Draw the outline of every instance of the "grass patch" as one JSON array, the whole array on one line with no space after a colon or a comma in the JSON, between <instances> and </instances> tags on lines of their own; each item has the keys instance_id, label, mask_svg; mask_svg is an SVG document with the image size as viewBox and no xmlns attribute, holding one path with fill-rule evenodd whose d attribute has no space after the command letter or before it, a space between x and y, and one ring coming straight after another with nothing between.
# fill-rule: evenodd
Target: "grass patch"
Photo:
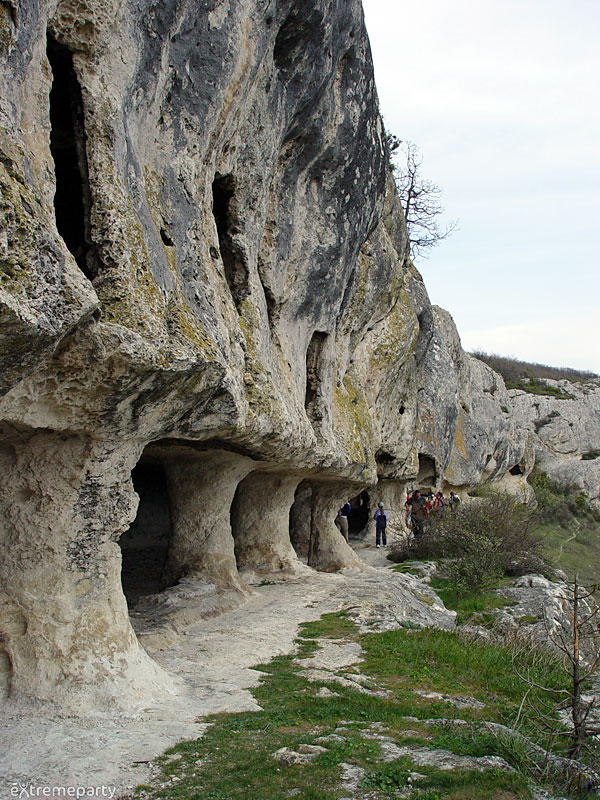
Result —
<instances>
[{"instance_id":1,"label":"grass patch","mask_svg":"<svg viewBox=\"0 0 600 800\"><path fill-rule=\"evenodd\" d=\"M306 639L327 638L333 638L335 639L352 637L356 632L356 627L345 611L324 614L320 619L315 621L304 623L300 625L301 636Z\"/></svg>"},{"instance_id":2,"label":"grass patch","mask_svg":"<svg viewBox=\"0 0 600 800\"><path fill-rule=\"evenodd\" d=\"M421 570L414 566L409 562L405 562L400 564L397 564L391 567L392 571L397 572L403 574L407 574L417 576L423 575Z\"/></svg>"},{"instance_id":3,"label":"grass patch","mask_svg":"<svg viewBox=\"0 0 600 800\"><path fill-rule=\"evenodd\" d=\"M447 608L457 612L457 625L472 624L477 624L493 628L494 618L490 612L494 609L501 608L512 605L514 602L492 591L487 591L474 595L465 594L457 591L446 578L434 577L431 581L431 585L438 594ZM506 579L497 580L497 588L508 583Z\"/></svg>"},{"instance_id":4,"label":"grass patch","mask_svg":"<svg viewBox=\"0 0 600 800\"><path fill-rule=\"evenodd\" d=\"M479 772L474 772L458 770L447 771L419 767L419 771L427 775L425 781L419 781L419 789L410 795L411 800L462 800L526 800L532 796L527 778L518 773L511 773L498 769L490 769Z\"/></svg>"},{"instance_id":5,"label":"grass patch","mask_svg":"<svg viewBox=\"0 0 600 800\"><path fill-rule=\"evenodd\" d=\"M131 798L154 800L286 800L292 796L304 800L338 800L350 793L340 780L345 763L365 770L359 788L373 800L412 792L409 774L416 771L425 777L416 782L420 798L530 798L528 779L523 772L510 773L500 770L446 772L430 767L416 767L409 757L385 763L380 744L370 734L383 732L398 744L446 749L461 755L502 755L519 769L518 760L494 737L477 730L476 723L482 718L511 723L525 689L515 677L510 648L464 640L455 632L431 630L401 630L361 635L345 613L324 615L319 621L304 624L298 644L301 655L319 648L319 640L330 638L360 641L366 657L360 667L377 688L392 690L388 697L375 696L332 683L337 696L319 697L320 684L307 681L299 672L298 656L281 656L258 668L265 674L254 694L262 711L213 715L204 737L171 747L157 762L158 772L152 784L140 787ZM486 703L486 709L459 709L442 701L432 702L415 694L415 688L451 694L469 694ZM546 685L558 685L561 677L548 660L538 664L530 653L517 654L519 669L530 668L533 679ZM272 755L282 747L301 752L303 745L319 745L328 748L309 763L284 764ZM471 718L474 726L433 726L424 719ZM334 739L322 739L335 733Z\"/></svg>"},{"instance_id":6,"label":"grass patch","mask_svg":"<svg viewBox=\"0 0 600 800\"><path fill-rule=\"evenodd\" d=\"M457 632L426 629L412 632L398 630L377 634L367 634L360 638L366 654L364 670L379 683L395 690L398 699L405 699L407 690L422 689L447 694L469 695L486 704L486 709L461 709L459 715L452 706L432 703L420 708L416 705L412 713L419 718L441 716L478 720L484 715L486 719L510 725L514 721L522 698L528 687L518 676L516 670L524 674L529 671L531 680L538 684L558 689L564 685L565 678L557 662L546 656L542 658L528 650L517 650L504 646L476 641L467 641Z\"/></svg>"},{"instance_id":7,"label":"grass patch","mask_svg":"<svg viewBox=\"0 0 600 800\"><path fill-rule=\"evenodd\" d=\"M572 524L567 527L551 522L545 523L541 529L549 559L554 566L564 570L571 580L577 571L580 581L585 585L600 584L600 523L590 520L586 526L579 526Z\"/></svg>"}]
</instances>

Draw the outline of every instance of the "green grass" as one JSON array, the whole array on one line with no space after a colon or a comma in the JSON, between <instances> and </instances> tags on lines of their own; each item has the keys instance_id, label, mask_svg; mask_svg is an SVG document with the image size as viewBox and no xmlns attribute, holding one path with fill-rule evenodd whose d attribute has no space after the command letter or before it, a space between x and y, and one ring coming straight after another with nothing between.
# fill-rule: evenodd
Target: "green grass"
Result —
<instances>
[{"instance_id":1,"label":"green grass","mask_svg":"<svg viewBox=\"0 0 600 800\"><path fill-rule=\"evenodd\" d=\"M431 585L439 595L446 607L457 612L457 625L463 625L468 623L482 625L486 627L494 627L494 618L490 610L510 606L514 602L491 591L485 591L475 595L468 595L457 591L449 585L448 579L434 577L431 581ZM498 588L509 583L508 579L501 579L496 583Z\"/></svg>"},{"instance_id":2,"label":"green grass","mask_svg":"<svg viewBox=\"0 0 600 800\"><path fill-rule=\"evenodd\" d=\"M549 560L552 565L563 570L571 580L577 572L581 581L585 584L600 584L600 524L596 522L590 522L580 526L573 524L566 528L556 524L546 523L540 529L545 541Z\"/></svg>"},{"instance_id":3,"label":"green grass","mask_svg":"<svg viewBox=\"0 0 600 800\"><path fill-rule=\"evenodd\" d=\"M558 688L564 684L564 676L558 665L548 657L541 659L528 650L514 651L509 647L477 641L467 641L457 632L432 629L411 632L399 630L362 636L361 641L366 654L364 671L375 679L377 683L394 690L399 701L409 701L412 689L419 689L448 694L469 695L486 704L486 709L460 709L444 704L439 714L431 712L436 703L413 707L413 715L422 718L432 716L459 717L476 720L484 716L488 720L510 724L515 719L520 702L528 686L516 675L515 666L522 673L529 671L531 679L541 685Z\"/></svg>"},{"instance_id":4,"label":"green grass","mask_svg":"<svg viewBox=\"0 0 600 800\"><path fill-rule=\"evenodd\" d=\"M349 794L341 779L343 762L365 770L359 789L372 800L384 800L402 789L415 798L530 799L529 782L516 754L498 739L477 728L481 718L509 723L514 718L525 688L515 676L513 657L523 671L529 667L533 679L545 685L559 686L561 677L548 659L536 661L529 652L513 653L509 648L477 642L466 642L458 633L428 629L360 634L346 614L337 612L302 626L296 656L281 656L258 668L264 675L254 694L262 711L213 715L204 737L171 747L157 762L158 771L152 784L139 788L132 797L154 800L287 800L290 796L305 800L337 800ZM363 693L332 682L328 685L338 696L320 697L317 693L320 685L308 682L300 673L302 657L315 651L326 638L360 641L366 660L359 666L375 688L389 690L385 697ZM400 745L441 748L465 755L501 755L518 769L513 774L500 770L446 772L432 767L416 767L409 757L385 763L378 742L369 736L375 726ZM344 739L326 742L327 750L309 764L284 765L271 755L281 747L295 749L304 744L324 744L318 740L342 727ZM444 701L432 702L416 694L415 689L473 696L487 704L485 709L458 709ZM459 718L472 720L471 726L433 725L425 720ZM424 776L411 791L408 776L412 771Z\"/></svg>"}]
</instances>

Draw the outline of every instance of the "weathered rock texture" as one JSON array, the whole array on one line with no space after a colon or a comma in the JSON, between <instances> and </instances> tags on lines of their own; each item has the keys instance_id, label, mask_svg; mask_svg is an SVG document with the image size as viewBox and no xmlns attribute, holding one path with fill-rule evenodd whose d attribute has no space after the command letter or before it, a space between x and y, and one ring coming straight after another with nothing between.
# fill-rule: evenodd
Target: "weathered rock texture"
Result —
<instances>
[{"instance_id":1,"label":"weathered rock texture","mask_svg":"<svg viewBox=\"0 0 600 800\"><path fill-rule=\"evenodd\" d=\"M548 381L549 385L558 389L570 399L532 394L518 390L511 390L509 394L515 423L529 434L535 453L535 461L551 478L562 484L574 484L584 491L593 503L600 506L600 382L596 380L580 383L566 381Z\"/></svg>"},{"instance_id":2,"label":"weathered rock texture","mask_svg":"<svg viewBox=\"0 0 600 800\"><path fill-rule=\"evenodd\" d=\"M329 571L365 569L333 523L338 505L367 488L364 523L372 517L373 486L400 511L405 484L418 481L464 487L529 463L525 441L503 410L505 391L497 375L464 354L448 315L431 307L421 278L407 260L407 230L390 173L360 0L239 0L169 0L158 5L152 0L0 0L0 183L3 218L0 234L0 412L3 482L0 491L0 676L8 698L52 701L77 710L135 701L173 684L141 648L131 625L125 596L160 619L159 631L138 625L147 642L171 642L184 625L239 603L249 595L248 581L293 576L308 568Z\"/></svg>"},{"instance_id":3,"label":"weathered rock texture","mask_svg":"<svg viewBox=\"0 0 600 800\"><path fill-rule=\"evenodd\" d=\"M158 606L179 609L191 595L198 615L230 606L249 592L239 572L295 574L302 566L290 541L290 514L299 482L309 480L309 565L326 571L362 567L333 524L335 509L351 488L377 482L377 453L382 445L404 459L411 449L412 425L395 423L398 395L415 416L414 344L419 324L405 285L406 230L391 184L360 3L329 0L266 6L259 0L236 3L154 2L24 2L2 15L1 57L2 311L2 533L2 661L8 694L77 705L84 690L95 705L117 695L125 702L165 678L140 648L131 627L121 586L119 540L136 516L135 467L150 482L159 470L169 511L168 550L156 582L166 593ZM148 557L141 538L122 552L134 561Z\"/></svg>"},{"instance_id":4,"label":"weathered rock texture","mask_svg":"<svg viewBox=\"0 0 600 800\"><path fill-rule=\"evenodd\" d=\"M484 482L491 482L526 499L532 494L525 480L535 463L527 432L517 425L511 411L511 401L502 378L487 365L463 351L455 325L448 312L434 306L428 319L429 333L428 348L422 361L418 399L418 427L417 431L419 480L423 485L438 486L442 481L445 488L464 490Z\"/></svg>"}]
</instances>

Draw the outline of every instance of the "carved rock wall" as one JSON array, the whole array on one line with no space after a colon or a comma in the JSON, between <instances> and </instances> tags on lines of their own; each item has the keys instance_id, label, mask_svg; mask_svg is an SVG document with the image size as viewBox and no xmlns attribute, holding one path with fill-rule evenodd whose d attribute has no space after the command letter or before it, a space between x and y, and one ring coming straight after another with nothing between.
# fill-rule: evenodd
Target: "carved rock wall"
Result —
<instances>
[{"instance_id":1,"label":"carved rock wall","mask_svg":"<svg viewBox=\"0 0 600 800\"><path fill-rule=\"evenodd\" d=\"M524 440L502 408L506 393L500 378L463 353L450 317L430 305L421 277L407 260L407 229L390 173L360 1L168 0L23 0L17 6L0 1L0 376L0 453L4 480L0 490L0 686L10 700L53 701L74 710L133 704L159 691L176 691L175 682L148 658L132 628L133 618L142 640L168 642L195 619L242 603L256 579L292 577L307 569L360 571L364 566L333 524L337 507L366 488L400 507L406 483L428 481L462 487L528 463ZM122 588L130 581L136 584L127 604Z\"/></svg>"},{"instance_id":2,"label":"carved rock wall","mask_svg":"<svg viewBox=\"0 0 600 800\"><path fill-rule=\"evenodd\" d=\"M290 542L289 519L297 484L310 477L309 564L323 570L360 566L333 524L332 512L349 487L377 481L376 454L384 437L393 442L410 438L386 418L382 393L394 394L402 365L410 361L415 312L403 287L406 232L391 187L361 4L327 0L265 6L262 0L200 4L187 0L163 2L25 1L2 19L0 92L2 204L6 213L1 237L2 381L0 404L6 481L2 494L2 660L8 694L78 705L83 685L129 703L137 691L152 690L158 672L136 642L121 585L121 553L117 543L135 517L139 491L134 491L131 472L138 467L162 469L168 500L168 551L158 580L165 591L155 605L178 625L193 618L185 599L202 615L239 602L249 591L240 573L295 572L303 567ZM391 318L406 341L377 373ZM367 388L363 375L375 367Z\"/></svg>"}]
</instances>

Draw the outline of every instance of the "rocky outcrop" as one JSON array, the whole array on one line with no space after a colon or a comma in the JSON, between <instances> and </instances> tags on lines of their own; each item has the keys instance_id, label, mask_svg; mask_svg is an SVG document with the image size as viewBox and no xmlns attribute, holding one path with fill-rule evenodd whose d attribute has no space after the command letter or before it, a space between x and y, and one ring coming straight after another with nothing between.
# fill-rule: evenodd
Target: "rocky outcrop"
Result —
<instances>
[{"instance_id":1,"label":"rocky outcrop","mask_svg":"<svg viewBox=\"0 0 600 800\"><path fill-rule=\"evenodd\" d=\"M121 587L121 559L134 585L128 601L165 589L166 607L178 607L192 594L197 614L212 613L243 600L249 590L241 574L297 573L302 567L290 539L290 516L298 484L308 487L309 565L323 571L362 567L333 524L336 508L348 493L377 482L377 454L383 447L402 461L410 452L416 393L413 363L419 321L405 285L406 232L389 173L361 5L330 0L286 2L266 11L258 0L232 4L170 2L157 9L152 3L24 2L2 17L0 106L2 199L6 220L2 233L2 464L2 661L8 694L80 707L102 706L116 698L124 704L168 681L137 644ZM118 543L136 517L137 505L153 523L121 551ZM148 543L150 528L164 518L165 555ZM411 412L398 418L399 397ZM150 561L160 563L157 576L149 575Z\"/></svg>"},{"instance_id":2,"label":"rocky outcrop","mask_svg":"<svg viewBox=\"0 0 600 800\"><path fill-rule=\"evenodd\" d=\"M535 463L554 480L561 484L571 484L580 488L594 504L600 505L600 381L592 380L583 383L547 380L548 385L562 397L532 394L525 391L513 390L509 391L512 411L516 424L529 434L535 453Z\"/></svg>"},{"instance_id":3,"label":"rocky outcrop","mask_svg":"<svg viewBox=\"0 0 600 800\"><path fill-rule=\"evenodd\" d=\"M146 655L132 627L131 617L145 642L173 641L185 625L245 601L253 583L296 576L307 570L359 572L364 566L333 524L337 510L347 497L361 496L360 529L370 521L375 500L384 498L399 519L406 484L466 485L529 470L528 446L503 407L506 394L500 378L463 352L448 314L431 307L422 279L407 259L407 229L390 172L360 2L339 0L214 2L130 0L24 0L17 5L0 1L0 181L3 221L0 233L0 455L4 478L0 493L0 687L11 700L49 701L76 711L142 702L150 694L176 690L176 683Z\"/></svg>"},{"instance_id":4,"label":"rocky outcrop","mask_svg":"<svg viewBox=\"0 0 600 800\"><path fill-rule=\"evenodd\" d=\"M429 343L420 365L417 439L419 466L419 482L424 485L439 486L461 491L480 484L490 482L527 500L532 493L525 479L535 463L527 432L517 425L511 411L511 402L502 377L484 363L464 352L454 323L448 312L434 305L432 312Z\"/></svg>"}]
</instances>

